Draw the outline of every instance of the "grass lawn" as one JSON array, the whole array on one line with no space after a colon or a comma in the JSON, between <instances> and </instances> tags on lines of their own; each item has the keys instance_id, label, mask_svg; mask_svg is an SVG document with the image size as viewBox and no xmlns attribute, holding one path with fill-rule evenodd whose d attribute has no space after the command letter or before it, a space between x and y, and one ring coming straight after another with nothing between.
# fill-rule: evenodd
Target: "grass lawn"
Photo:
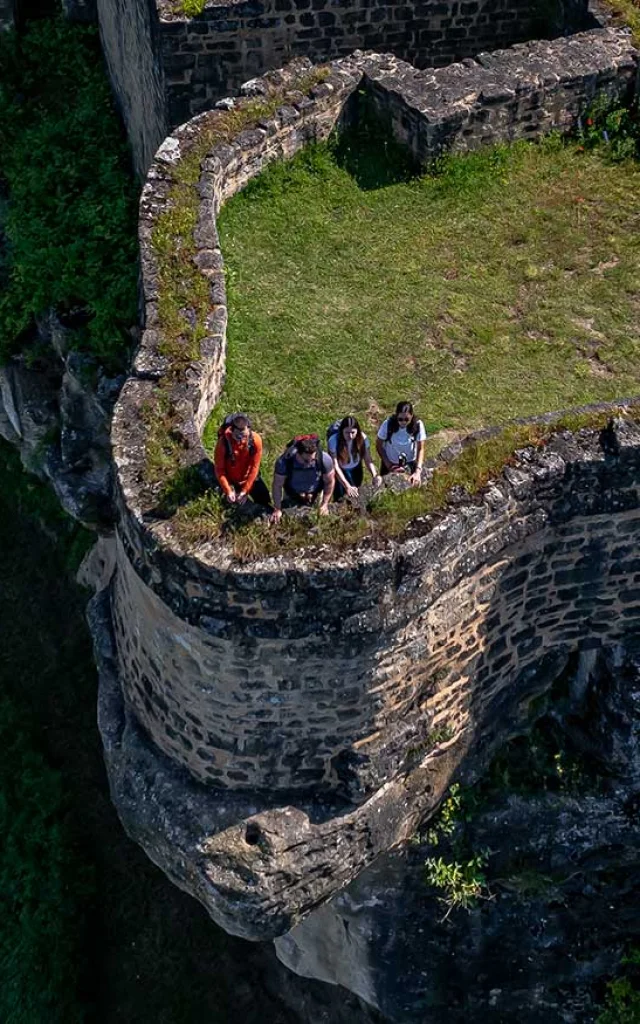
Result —
<instances>
[{"instance_id":1,"label":"grass lawn","mask_svg":"<svg viewBox=\"0 0 640 1024\"><path fill-rule=\"evenodd\" d=\"M227 383L204 436L211 448L223 413L237 409L249 411L265 439L265 470L269 477L274 459L291 435L313 429L322 433L335 417L353 412L371 433L400 398L413 400L428 429L465 431L545 411L640 393L640 169L636 163L613 164L602 151L587 151L553 138L538 145L522 143L451 160L439 176L412 177L376 187L396 158L362 182L372 154L356 152L346 144L307 148L291 162L274 165L223 208L219 225L227 273L229 310Z\"/></svg>"}]
</instances>

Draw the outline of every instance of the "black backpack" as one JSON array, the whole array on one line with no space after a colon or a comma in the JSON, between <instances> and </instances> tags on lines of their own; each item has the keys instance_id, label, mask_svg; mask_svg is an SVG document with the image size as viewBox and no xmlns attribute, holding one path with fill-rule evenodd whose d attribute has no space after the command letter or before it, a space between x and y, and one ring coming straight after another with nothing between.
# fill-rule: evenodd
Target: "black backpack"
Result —
<instances>
[{"instance_id":1,"label":"black backpack","mask_svg":"<svg viewBox=\"0 0 640 1024\"><path fill-rule=\"evenodd\" d=\"M235 462L235 456L228 436L226 432L233 424L234 420L241 417L247 421L249 432L248 446L251 454L255 453L255 443L253 435L251 420L245 413L236 412L226 415L218 430L218 438L222 438L225 444L227 456L231 462Z\"/></svg>"},{"instance_id":2,"label":"black backpack","mask_svg":"<svg viewBox=\"0 0 640 1024\"><path fill-rule=\"evenodd\" d=\"M287 484L290 484L294 469L294 460L296 452L296 447L297 441L315 439L318 443L316 455L316 467L321 476L324 476L323 453L319 440L319 436L315 434L306 434L304 435L297 435L289 441L284 451L284 455L286 471L285 476Z\"/></svg>"}]
</instances>

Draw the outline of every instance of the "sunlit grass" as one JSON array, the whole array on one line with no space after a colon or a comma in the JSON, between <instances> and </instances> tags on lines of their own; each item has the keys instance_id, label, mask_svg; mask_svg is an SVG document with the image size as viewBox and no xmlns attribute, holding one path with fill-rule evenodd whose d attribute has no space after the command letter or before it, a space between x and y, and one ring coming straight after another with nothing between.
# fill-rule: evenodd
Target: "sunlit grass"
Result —
<instances>
[{"instance_id":1,"label":"sunlit grass","mask_svg":"<svg viewBox=\"0 0 640 1024\"><path fill-rule=\"evenodd\" d=\"M502 147L452 161L440 177L425 177L363 192L325 146L307 149L291 162L274 165L225 206L219 223L227 273L229 309L227 384L205 438L211 445L222 413L235 409L248 410L264 437L267 477L277 453L294 433L314 429L322 432L335 417L353 412L371 433L399 398L411 398L429 428L467 430L545 411L636 393L640 388L640 266L638 242L640 223L640 175L636 164L611 165L599 152L583 153L554 139L543 144Z\"/></svg>"}]
</instances>

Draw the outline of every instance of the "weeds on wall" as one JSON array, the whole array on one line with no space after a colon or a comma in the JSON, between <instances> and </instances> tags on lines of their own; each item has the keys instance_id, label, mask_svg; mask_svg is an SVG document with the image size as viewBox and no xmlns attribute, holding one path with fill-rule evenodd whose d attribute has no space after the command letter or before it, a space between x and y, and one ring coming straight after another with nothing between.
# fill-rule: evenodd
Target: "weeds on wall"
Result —
<instances>
[{"instance_id":1,"label":"weeds on wall","mask_svg":"<svg viewBox=\"0 0 640 1024\"><path fill-rule=\"evenodd\" d=\"M330 516L321 517L316 510L286 515L276 525L263 516L249 521L243 511L229 506L214 492L209 491L190 501L185 490L186 504L176 510L174 526L178 539L189 545L222 539L229 543L236 559L242 563L257 558L304 551L312 556L328 549L338 552L360 545L379 547L389 540L401 538L410 525L446 508L452 493L463 491L470 498L477 495L508 466L514 464L518 453L527 448L542 448L561 431L604 430L611 419L611 410L605 411L561 414L554 422L510 426L490 438L473 440L455 457L436 466L429 481L418 488L408 487L400 492L389 489L378 491L362 506L345 502L333 507ZM640 407L619 410L619 415L640 419ZM174 497L170 483L164 491ZM168 513L177 507L173 504Z\"/></svg>"},{"instance_id":2,"label":"weeds on wall","mask_svg":"<svg viewBox=\"0 0 640 1024\"><path fill-rule=\"evenodd\" d=\"M425 860L425 877L427 884L439 892L439 898L445 909L444 920L455 910L471 910L476 907L481 899L491 898L484 870L489 860L490 850L473 851L469 847L464 825L470 818L476 801L472 790L462 788L459 783L454 783L425 836L432 847L438 847L442 839L449 840L449 850L445 856L431 856Z\"/></svg>"},{"instance_id":3,"label":"weeds on wall","mask_svg":"<svg viewBox=\"0 0 640 1024\"><path fill-rule=\"evenodd\" d=\"M580 146L585 149L598 148L615 163L640 158L640 107L637 99L629 106L613 104L602 95L591 106L584 116L579 118L577 135Z\"/></svg>"},{"instance_id":4,"label":"weeds on wall","mask_svg":"<svg viewBox=\"0 0 640 1024\"><path fill-rule=\"evenodd\" d=\"M131 341L127 332L137 319L136 195L121 127L116 116L95 30L54 19L30 23L21 35L11 32L0 35L0 173L7 196L0 210L5 245L4 286L0 295L0 360L19 350L36 317L53 306L63 318L70 315L87 321L74 335L78 346L94 355L111 370L121 366Z\"/></svg>"},{"instance_id":5,"label":"weeds on wall","mask_svg":"<svg viewBox=\"0 0 640 1024\"><path fill-rule=\"evenodd\" d=\"M637 1024L640 1020L640 948L632 947L628 953L621 958L621 974L607 983L607 991L603 1008L596 1020L596 1024Z\"/></svg>"}]
</instances>

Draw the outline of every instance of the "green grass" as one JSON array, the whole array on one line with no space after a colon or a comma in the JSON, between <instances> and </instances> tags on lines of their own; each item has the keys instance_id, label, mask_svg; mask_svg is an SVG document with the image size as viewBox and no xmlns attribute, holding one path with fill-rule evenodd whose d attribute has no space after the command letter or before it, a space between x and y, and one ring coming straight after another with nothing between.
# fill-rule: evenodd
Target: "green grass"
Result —
<instances>
[{"instance_id":1,"label":"green grass","mask_svg":"<svg viewBox=\"0 0 640 1024\"><path fill-rule=\"evenodd\" d=\"M604 0L604 7L609 9L616 25L627 25L631 30L633 43L637 48L640 44L640 4L639 0Z\"/></svg>"},{"instance_id":2,"label":"green grass","mask_svg":"<svg viewBox=\"0 0 640 1024\"><path fill-rule=\"evenodd\" d=\"M221 415L233 409L247 409L264 435L267 472L287 439L297 432L323 429L337 416L353 412L371 433L400 398L411 398L428 427L464 430L640 391L640 260L637 240L640 227L640 170L635 163L612 164L601 151L584 152L553 138L541 145L518 144L451 160L442 174L365 190L335 161L330 145L307 149L290 162L274 165L225 206L218 221L227 273L229 308L227 383L204 438L212 446Z\"/></svg>"}]
</instances>

